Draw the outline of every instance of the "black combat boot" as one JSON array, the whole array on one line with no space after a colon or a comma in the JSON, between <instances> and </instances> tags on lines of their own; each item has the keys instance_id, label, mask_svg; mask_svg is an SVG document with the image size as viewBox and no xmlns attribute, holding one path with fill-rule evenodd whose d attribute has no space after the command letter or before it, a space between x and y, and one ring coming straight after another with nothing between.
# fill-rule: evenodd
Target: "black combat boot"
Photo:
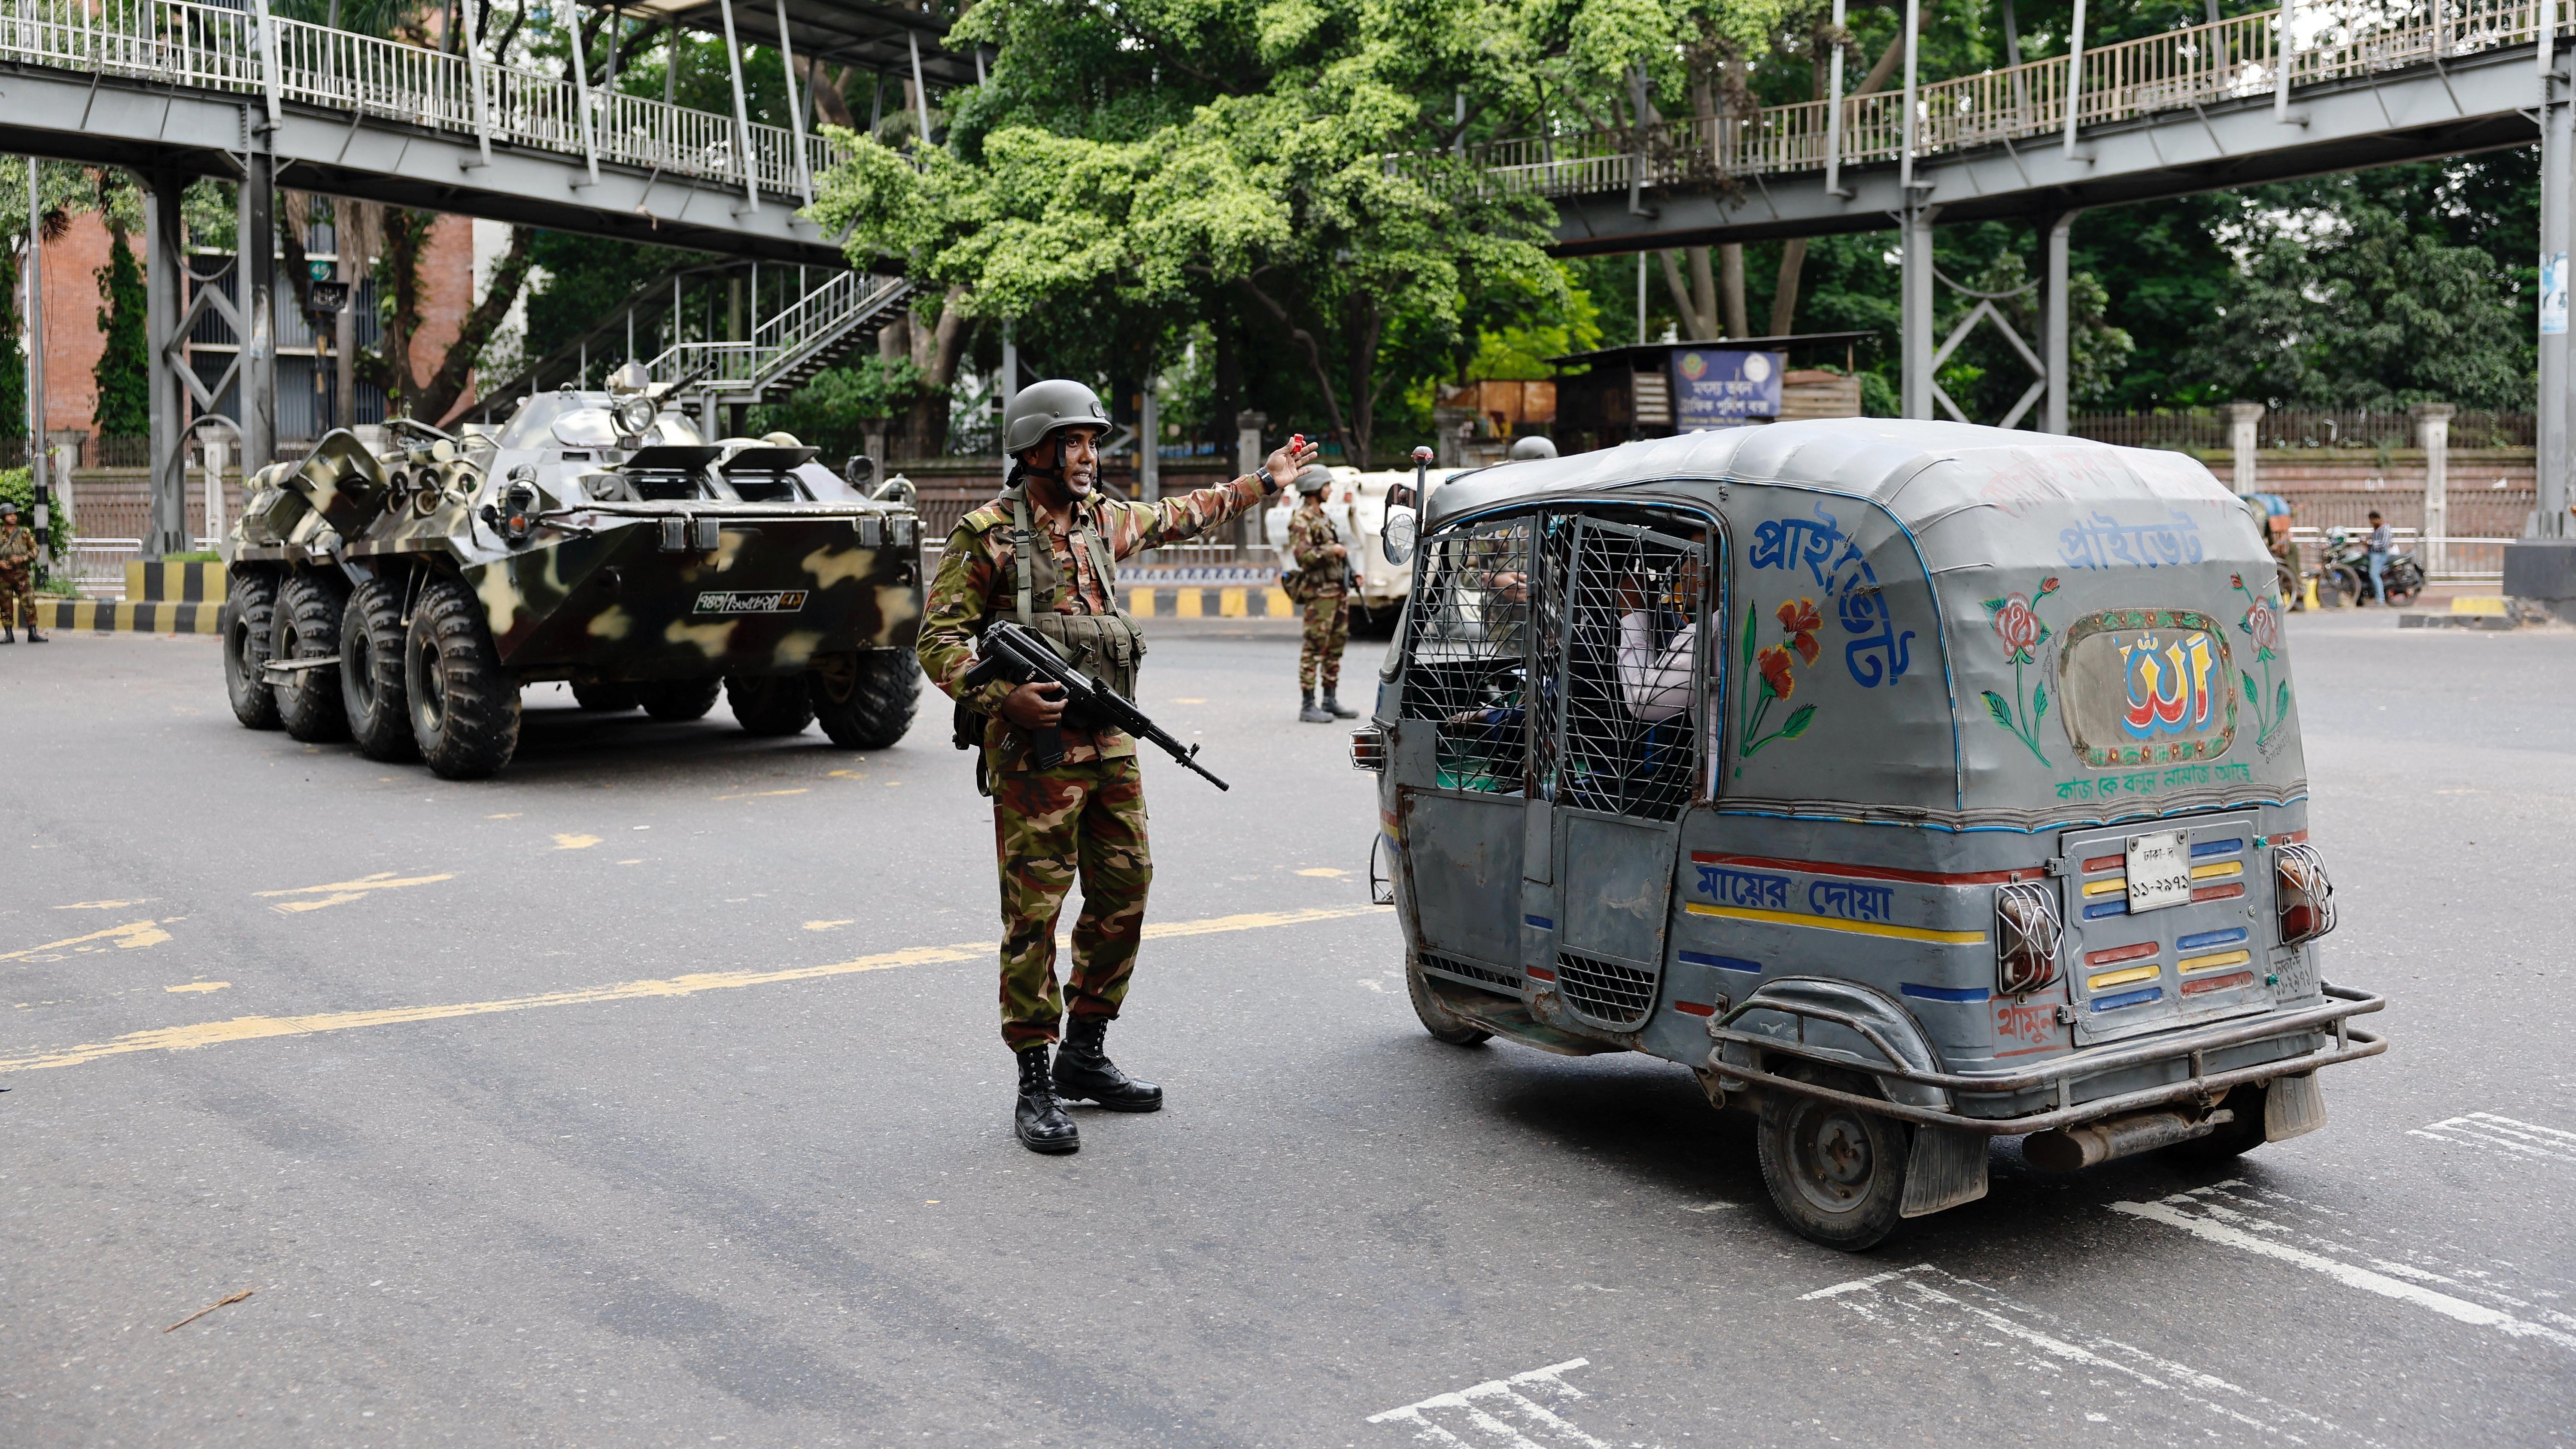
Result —
<instances>
[{"instance_id":1,"label":"black combat boot","mask_svg":"<svg viewBox=\"0 0 2576 1449\"><path fill-rule=\"evenodd\" d=\"M49 642L49 636L40 633L35 623L31 620L27 627L26 631L28 642Z\"/></svg>"},{"instance_id":2,"label":"black combat boot","mask_svg":"<svg viewBox=\"0 0 2576 1449\"><path fill-rule=\"evenodd\" d=\"M1048 1047L1042 1044L1018 1051L1019 1083L1015 1117L1015 1133L1028 1150L1046 1154L1065 1154L1079 1150L1079 1131L1056 1097L1050 1072Z\"/></svg>"},{"instance_id":3,"label":"black combat boot","mask_svg":"<svg viewBox=\"0 0 2576 1449\"><path fill-rule=\"evenodd\" d=\"M1065 1098L1091 1101L1111 1111L1150 1112L1160 1109L1164 1097L1159 1085L1129 1077L1105 1054L1105 1035L1109 1018L1073 1016L1067 1024L1066 1035L1055 1062L1054 1081Z\"/></svg>"},{"instance_id":4,"label":"black combat boot","mask_svg":"<svg viewBox=\"0 0 2576 1449\"><path fill-rule=\"evenodd\" d=\"M8 623L0 622L0 644L12 644L17 643L13 627Z\"/></svg>"},{"instance_id":5,"label":"black combat boot","mask_svg":"<svg viewBox=\"0 0 2576 1449\"><path fill-rule=\"evenodd\" d=\"M1300 722L1317 723L1315 722L1330 723L1333 717L1317 706L1312 690L1302 691L1301 709L1298 718Z\"/></svg>"},{"instance_id":6,"label":"black combat boot","mask_svg":"<svg viewBox=\"0 0 2576 1449\"><path fill-rule=\"evenodd\" d=\"M1357 712L1341 704L1337 697L1337 689L1328 686L1323 693L1321 704L1322 709L1334 719L1352 719L1357 717Z\"/></svg>"}]
</instances>

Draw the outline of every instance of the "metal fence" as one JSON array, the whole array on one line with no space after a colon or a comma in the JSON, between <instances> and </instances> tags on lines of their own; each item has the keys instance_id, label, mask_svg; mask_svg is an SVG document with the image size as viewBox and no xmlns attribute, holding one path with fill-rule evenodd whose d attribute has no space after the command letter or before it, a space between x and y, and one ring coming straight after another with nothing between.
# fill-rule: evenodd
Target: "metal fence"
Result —
<instances>
[{"instance_id":1,"label":"metal fence","mask_svg":"<svg viewBox=\"0 0 2576 1449\"><path fill-rule=\"evenodd\" d=\"M2256 446L2268 449L2411 449L2417 447L2417 421L2404 409L2343 411L2266 411L2256 422ZM2072 434L2119 445L2200 451L2225 450L2233 445L2225 416L2210 409L2136 414L2080 414L2069 421ZM2535 446L2536 422L2532 413L2473 410L2453 414L2447 441L2452 449L2526 448Z\"/></svg>"},{"instance_id":2,"label":"metal fence","mask_svg":"<svg viewBox=\"0 0 2576 1449\"><path fill-rule=\"evenodd\" d=\"M2067 121L2071 89L2077 124L2094 125L2271 94L2275 88L2283 10L2269 10L2082 51L2074 85L2065 55L1918 86L1914 152L1919 156L2058 133ZM1905 147L1904 93L1894 88L1844 100L1838 128L1830 99L1763 108L1748 115L1691 118L1648 125L1579 130L1498 141L1465 149L1463 160L1498 188L1552 197L1709 182L1725 177L1825 169L1832 149L1842 165L1896 160ZM2309 85L2404 68L2534 40L2545 4L2558 34L2570 0L2392 0L2365 6L2299 8L2289 61L2291 84ZM1448 160L1437 155L1393 159L1390 166L1430 169Z\"/></svg>"}]
</instances>

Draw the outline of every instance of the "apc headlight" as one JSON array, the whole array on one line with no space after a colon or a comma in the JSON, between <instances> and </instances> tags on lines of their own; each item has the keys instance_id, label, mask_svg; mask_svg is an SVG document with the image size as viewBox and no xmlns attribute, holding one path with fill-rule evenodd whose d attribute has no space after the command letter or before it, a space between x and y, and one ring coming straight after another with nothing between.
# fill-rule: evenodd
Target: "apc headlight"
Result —
<instances>
[{"instance_id":1,"label":"apc headlight","mask_svg":"<svg viewBox=\"0 0 2576 1449\"><path fill-rule=\"evenodd\" d=\"M615 416L620 432L630 436L639 436L652 432L659 408L654 400L646 396L625 398L616 405Z\"/></svg>"}]
</instances>

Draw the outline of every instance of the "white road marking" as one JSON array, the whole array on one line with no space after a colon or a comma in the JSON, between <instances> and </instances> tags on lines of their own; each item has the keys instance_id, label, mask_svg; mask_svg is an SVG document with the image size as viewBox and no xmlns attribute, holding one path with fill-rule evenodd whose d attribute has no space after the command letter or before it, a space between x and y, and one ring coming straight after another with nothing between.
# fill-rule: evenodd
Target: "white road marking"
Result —
<instances>
[{"instance_id":1,"label":"white road marking","mask_svg":"<svg viewBox=\"0 0 2576 1449\"><path fill-rule=\"evenodd\" d=\"M2350 1215L2232 1179L2150 1203L2114 1202L2113 1210L2180 1229L2201 1239L2300 1267L2361 1291L2432 1311L2459 1322L2576 1350L2576 1317L2534 1301L2562 1296L2564 1289L2525 1286L2513 1281L2520 1270L2504 1260L2481 1259L2455 1246L2386 1240L2347 1221Z\"/></svg>"},{"instance_id":2,"label":"white road marking","mask_svg":"<svg viewBox=\"0 0 2576 1449\"><path fill-rule=\"evenodd\" d=\"M2497 1152L2511 1158L2528 1161L2554 1161L2576 1165L2576 1134L2479 1111L2409 1130L2409 1135Z\"/></svg>"},{"instance_id":3,"label":"white road marking","mask_svg":"<svg viewBox=\"0 0 2576 1449\"><path fill-rule=\"evenodd\" d=\"M1367 1423L1403 1423L1413 1428L1416 1442L1467 1449L1471 1446L1490 1446L1494 1449L1614 1449L1609 1443L1590 1435L1532 1396L1537 1394L1568 1401L1586 1397L1561 1379L1562 1373L1588 1366L1588 1359L1576 1359L1482 1383L1369 1416Z\"/></svg>"},{"instance_id":4,"label":"white road marking","mask_svg":"<svg viewBox=\"0 0 2576 1449\"><path fill-rule=\"evenodd\" d=\"M2106 1391L2114 1401L2158 1403L2193 1424L2210 1415L2284 1442L2304 1444L2322 1438L2366 1440L2326 1419L2272 1400L2205 1371L2154 1355L2120 1340L2082 1330L2052 1315L2004 1297L1985 1285L1923 1264L1834 1285L1800 1295L1800 1301L1829 1301L1869 1322L1902 1331L1922 1342L1956 1353L1965 1341L2013 1356L2024 1370L2056 1376L2055 1383L2071 1388ZM2068 1403L2088 1423L2107 1423L2111 1416L2095 1408Z\"/></svg>"}]
</instances>

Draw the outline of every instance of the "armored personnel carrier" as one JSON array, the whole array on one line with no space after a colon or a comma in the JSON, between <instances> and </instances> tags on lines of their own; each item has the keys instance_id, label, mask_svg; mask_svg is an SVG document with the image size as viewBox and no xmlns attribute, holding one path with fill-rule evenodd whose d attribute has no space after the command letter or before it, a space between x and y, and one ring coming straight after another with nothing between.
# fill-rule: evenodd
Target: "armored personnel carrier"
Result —
<instances>
[{"instance_id":1,"label":"armored personnel carrier","mask_svg":"<svg viewBox=\"0 0 2576 1449\"><path fill-rule=\"evenodd\" d=\"M308 741L349 740L374 760L420 759L442 778L487 777L508 765L518 742L522 685L565 680L585 710L643 709L661 721L697 720L723 695L751 733L793 736L816 722L842 748L881 749L902 738L914 714L921 679L911 651L924 596L919 531L909 484L894 478L869 497L787 434L707 441L685 413L645 388L636 368L606 392L561 391L527 398L505 424L456 436L407 419L387 425L392 446L378 455L347 430L331 433L306 459L260 469L224 550L230 580L221 624L229 699L242 724Z\"/></svg>"}]
</instances>

